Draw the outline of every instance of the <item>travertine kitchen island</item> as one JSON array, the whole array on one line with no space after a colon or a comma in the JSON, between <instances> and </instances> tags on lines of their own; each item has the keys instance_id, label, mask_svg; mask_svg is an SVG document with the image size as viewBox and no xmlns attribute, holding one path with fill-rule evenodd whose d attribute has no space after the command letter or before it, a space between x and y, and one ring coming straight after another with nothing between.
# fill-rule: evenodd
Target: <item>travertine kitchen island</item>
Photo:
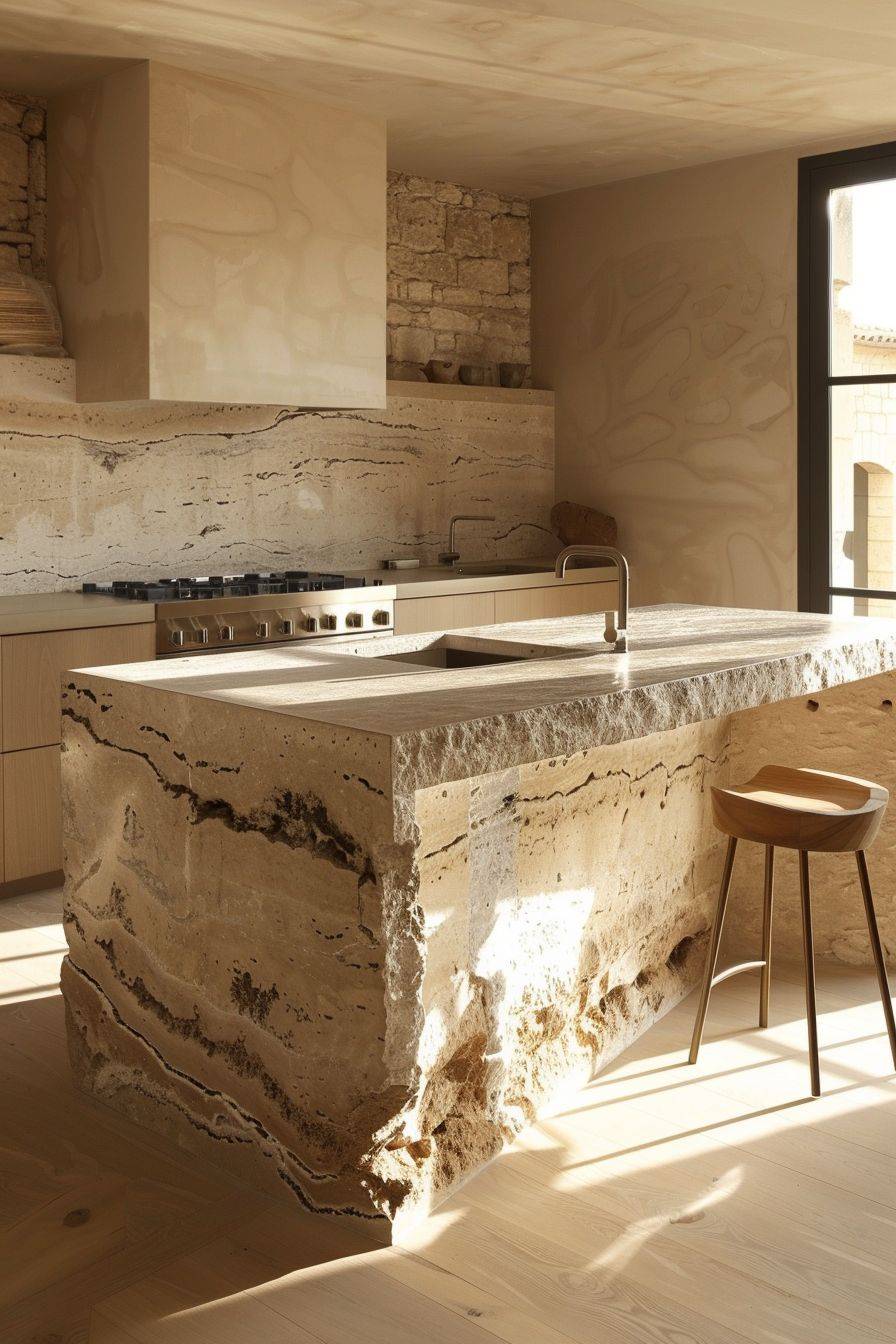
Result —
<instances>
[{"instance_id":1,"label":"travertine kitchen island","mask_svg":"<svg viewBox=\"0 0 896 1344\"><path fill-rule=\"evenodd\" d=\"M69 950L62 974L76 1081L110 1104L312 1209L358 1220L388 1240L494 1154L558 1092L579 1084L680 998L696 979L720 860L708 810L708 783L727 778L731 756L758 707L893 673L896 635L891 622L691 607L662 607L632 612L629 655L588 652L598 625L592 616L480 629L472 635L555 647L558 657L446 671L379 657L414 654L438 638L420 634L333 648L293 647L73 673L64 691L65 918Z\"/></svg>"}]
</instances>

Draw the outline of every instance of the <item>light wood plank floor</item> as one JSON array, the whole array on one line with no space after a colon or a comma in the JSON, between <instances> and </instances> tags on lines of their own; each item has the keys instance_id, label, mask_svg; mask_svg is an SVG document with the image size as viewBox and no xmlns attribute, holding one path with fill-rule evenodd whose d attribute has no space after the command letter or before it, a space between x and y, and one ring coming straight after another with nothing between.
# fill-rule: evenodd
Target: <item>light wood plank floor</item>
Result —
<instances>
[{"instance_id":1,"label":"light wood plank floor","mask_svg":"<svg viewBox=\"0 0 896 1344\"><path fill-rule=\"evenodd\" d=\"M864 972L822 968L819 987L824 1098L809 1101L801 978L797 967L776 967L770 1031L753 1030L758 989L752 977L727 981L714 994L704 1052L696 1069L684 1064L695 1002L684 1003L593 1082L470 1182L400 1248L375 1248L359 1236L272 1203L75 1093L69 1077L57 976L62 952L58 891L0 903L0 1340L5 1344L382 1344L693 1344L857 1344L896 1340L896 1092L874 979Z\"/></svg>"}]
</instances>

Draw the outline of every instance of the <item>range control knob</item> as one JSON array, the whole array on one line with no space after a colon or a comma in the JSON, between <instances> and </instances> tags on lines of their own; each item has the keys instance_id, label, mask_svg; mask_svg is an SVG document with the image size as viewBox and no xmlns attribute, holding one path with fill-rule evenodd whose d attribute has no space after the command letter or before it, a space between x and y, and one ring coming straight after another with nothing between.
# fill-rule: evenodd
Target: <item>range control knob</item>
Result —
<instances>
[{"instance_id":1,"label":"range control knob","mask_svg":"<svg viewBox=\"0 0 896 1344\"><path fill-rule=\"evenodd\" d=\"M384 626L390 624L390 613L386 610L377 610L373 612L372 620L374 624Z\"/></svg>"},{"instance_id":2,"label":"range control knob","mask_svg":"<svg viewBox=\"0 0 896 1344\"><path fill-rule=\"evenodd\" d=\"M226 624L219 627L219 636L222 641L228 642L234 640L234 626Z\"/></svg>"},{"instance_id":3,"label":"range control knob","mask_svg":"<svg viewBox=\"0 0 896 1344\"><path fill-rule=\"evenodd\" d=\"M303 627L306 632L313 633L317 632L318 628L318 618L313 616L306 616L303 621Z\"/></svg>"},{"instance_id":4,"label":"range control knob","mask_svg":"<svg viewBox=\"0 0 896 1344\"><path fill-rule=\"evenodd\" d=\"M294 633L294 621L291 619L285 619L280 622L279 630L284 636L292 636Z\"/></svg>"},{"instance_id":5,"label":"range control knob","mask_svg":"<svg viewBox=\"0 0 896 1344\"><path fill-rule=\"evenodd\" d=\"M184 645L185 639L183 630L175 629L170 632L170 644L176 647L180 647Z\"/></svg>"},{"instance_id":6,"label":"range control knob","mask_svg":"<svg viewBox=\"0 0 896 1344\"><path fill-rule=\"evenodd\" d=\"M209 629L204 627L198 627L195 632L195 636L198 643L202 645L207 645L209 641Z\"/></svg>"},{"instance_id":7,"label":"range control knob","mask_svg":"<svg viewBox=\"0 0 896 1344\"><path fill-rule=\"evenodd\" d=\"M349 612L346 617L346 626L349 628L358 628L363 626L363 614L356 612Z\"/></svg>"},{"instance_id":8,"label":"range control knob","mask_svg":"<svg viewBox=\"0 0 896 1344\"><path fill-rule=\"evenodd\" d=\"M259 639L265 639L269 637L270 631L270 624L266 621L260 621L256 628L256 634Z\"/></svg>"},{"instance_id":9,"label":"range control knob","mask_svg":"<svg viewBox=\"0 0 896 1344\"><path fill-rule=\"evenodd\" d=\"M320 618L320 624L322 629L327 630L335 630L337 627L337 617L332 614L323 614Z\"/></svg>"}]
</instances>

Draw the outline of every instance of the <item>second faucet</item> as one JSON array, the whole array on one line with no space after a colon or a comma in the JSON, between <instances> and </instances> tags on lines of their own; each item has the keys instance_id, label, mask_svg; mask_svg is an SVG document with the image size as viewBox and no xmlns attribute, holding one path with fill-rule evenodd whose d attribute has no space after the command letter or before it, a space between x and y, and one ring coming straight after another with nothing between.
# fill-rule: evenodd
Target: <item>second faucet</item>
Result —
<instances>
[{"instance_id":1,"label":"second faucet","mask_svg":"<svg viewBox=\"0 0 896 1344\"><path fill-rule=\"evenodd\" d=\"M453 566L461 558L455 546L455 530L457 523L469 521L496 521L495 516L489 515L456 515L451 518L449 527L448 550L439 554L438 559L440 565Z\"/></svg>"}]
</instances>

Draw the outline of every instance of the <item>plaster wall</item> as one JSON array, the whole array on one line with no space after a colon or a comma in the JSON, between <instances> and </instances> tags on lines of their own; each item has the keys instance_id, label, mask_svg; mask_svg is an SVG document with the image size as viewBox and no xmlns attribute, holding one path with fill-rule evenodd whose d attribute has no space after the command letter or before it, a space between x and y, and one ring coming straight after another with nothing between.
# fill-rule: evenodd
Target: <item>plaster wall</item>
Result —
<instances>
[{"instance_id":1,"label":"plaster wall","mask_svg":"<svg viewBox=\"0 0 896 1344\"><path fill-rule=\"evenodd\" d=\"M796 151L738 159L544 198L533 202L533 382L555 389L557 401L558 494L615 514L632 565L634 602L687 601L786 609L796 605Z\"/></svg>"},{"instance_id":2,"label":"plaster wall","mask_svg":"<svg viewBox=\"0 0 896 1344\"><path fill-rule=\"evenodd\" d=\"M51 276L56 281L69 346L78 361L78 397L82 401L163 400L340 406L383 406L385 397L385 125L368 116L143 61L51 101Z\"/></svg>"}]
</instances>

